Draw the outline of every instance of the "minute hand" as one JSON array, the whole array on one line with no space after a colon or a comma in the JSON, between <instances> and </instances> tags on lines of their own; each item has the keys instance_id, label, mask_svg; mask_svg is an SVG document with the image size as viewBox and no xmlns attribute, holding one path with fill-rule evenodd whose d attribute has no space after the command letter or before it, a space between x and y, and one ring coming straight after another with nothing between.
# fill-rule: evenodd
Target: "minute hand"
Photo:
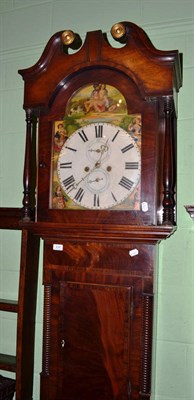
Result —
<instances>
[{"instance_id":1,"label":"minute hand","mask_svg":"<svg viewBox=\"0 0 194 400\"><path fill-rule=\"evenodd\" d=\"M67 193L68 195L72 190L77 189L77 188L81 182L85 180L91 173L92 172L96 169L96 163L91 170L83 177L80 179L81 180L73 184L72 185L70 189Z\"/></svg>"},{"instance_id":2,"label":"minute hand","mask_svg":"<svg viewBox=\"0 0 194 400\"><path fill-rule=\"evenodd\" d=\"M69 194L72 190L77 189L77 188L81 182L83 182L93 171L101 166L101 160L104 153L104 152L108 150L108 148L107 144L109 139L107 139L106 143L104 143L106 144L101 146L101 154L99 158L96 162L91 170L82 178L81 178L79 182L72 184L72 185L71 189L66 193Z\"/></svg>"}]
</instances>

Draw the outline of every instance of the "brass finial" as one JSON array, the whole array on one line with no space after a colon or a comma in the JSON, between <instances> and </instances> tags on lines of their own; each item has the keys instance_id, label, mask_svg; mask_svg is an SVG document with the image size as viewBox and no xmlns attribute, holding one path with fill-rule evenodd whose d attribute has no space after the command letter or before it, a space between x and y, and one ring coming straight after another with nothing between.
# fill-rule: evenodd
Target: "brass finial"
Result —
<instances>
[{"instance_id":1,"label":"brass finial","mask_svg":"<svg viewBox=\"0 0 194 400\"><path fill-rule=\"evenodd\" d=\"M64 45L69 46L73 43L76 37L76 36L73 31L69 30L65 30L62 34L61 39L62 37L62 41Z\"/></svg>"},{"instance_id":2,"label":"brass finial","mask_svg":"<svg viewBox=\"0 0 194 400\"><path fill-rule=\"evenodd\" d=\"M117 23L113 25L111 29L111 34L114 39L119 41L119 40L125 36L126 32L125 26L124 25L120 23Z\"/></svg>"},{"instance_id":3,"label":"brass finial","mask_svg":"<svg viewBox=\"0 0 194 400\"><path fill-rule=\"evenodd\" d=\"M81 46L82 45L82 41L79 35L70 30L66 30L62 33L61 38L62 42L66 49L65 51L67 52L67 49L70 48L74 50L78 50Z\"/></svg>"}]
</instances>

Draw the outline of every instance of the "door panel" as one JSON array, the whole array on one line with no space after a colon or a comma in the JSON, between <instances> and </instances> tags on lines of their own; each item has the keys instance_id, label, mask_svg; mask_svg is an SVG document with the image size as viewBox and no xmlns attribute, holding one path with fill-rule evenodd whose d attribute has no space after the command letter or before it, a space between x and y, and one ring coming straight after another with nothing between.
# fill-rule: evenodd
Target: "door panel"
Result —
<instances>
[{"instance_id":1,"label":"door panel","mask_svg":"<svg viewBox=\"0 0 194 400\"><path fill-rule=\"evenodd\" d=\"M130 331L132 299L132 287L127 287L69 282L60 282L60 333L58 374L59 380L58 393L57 400L127 400L129 397L128 392L130 385L129 357L130 353Z\"/></svg>"}]
</instances>

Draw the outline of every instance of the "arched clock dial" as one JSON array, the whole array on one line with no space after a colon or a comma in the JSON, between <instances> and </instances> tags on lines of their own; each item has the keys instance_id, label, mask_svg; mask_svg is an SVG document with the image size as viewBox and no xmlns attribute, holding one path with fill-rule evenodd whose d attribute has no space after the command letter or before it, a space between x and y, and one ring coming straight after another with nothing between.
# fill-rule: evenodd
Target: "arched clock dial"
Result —
<instances>
[{"instance_id":1,"label":"arched clock dial","mask_svg":"<svg viewBox=\"0 0 194 400\"><path fill-rule=\"evenodd\" d=\"M135 142L128 132L118 126L108 123L100 122L102 123L92 123L77 130L67 139L61 150L58 161L58 174L61 186L66 194L78 205L87 209L108 209L120 204L129 197L139 182L141 167L141 157L139 149Z\"/></svg>"}]
</instances>

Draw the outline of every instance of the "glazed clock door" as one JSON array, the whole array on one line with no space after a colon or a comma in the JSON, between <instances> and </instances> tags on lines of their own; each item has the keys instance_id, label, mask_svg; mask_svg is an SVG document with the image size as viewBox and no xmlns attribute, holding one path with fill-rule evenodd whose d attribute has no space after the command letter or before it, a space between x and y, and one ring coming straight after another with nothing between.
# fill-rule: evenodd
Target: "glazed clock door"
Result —
<instances>
[{"instance_id":1,"label":"glazed clock door","mask_svg":"<svg viewBox=\"0 0 194 400\"><path fill-rule=\"evenodd\" d=\"M125 400L129 399L130 388L129 369L130 339L132 287L111 286L107 285L69 282L61 282L60 287L60 340L58 374L58 387L57 400L106 400Z\"/></svg>"}]
</instances>

